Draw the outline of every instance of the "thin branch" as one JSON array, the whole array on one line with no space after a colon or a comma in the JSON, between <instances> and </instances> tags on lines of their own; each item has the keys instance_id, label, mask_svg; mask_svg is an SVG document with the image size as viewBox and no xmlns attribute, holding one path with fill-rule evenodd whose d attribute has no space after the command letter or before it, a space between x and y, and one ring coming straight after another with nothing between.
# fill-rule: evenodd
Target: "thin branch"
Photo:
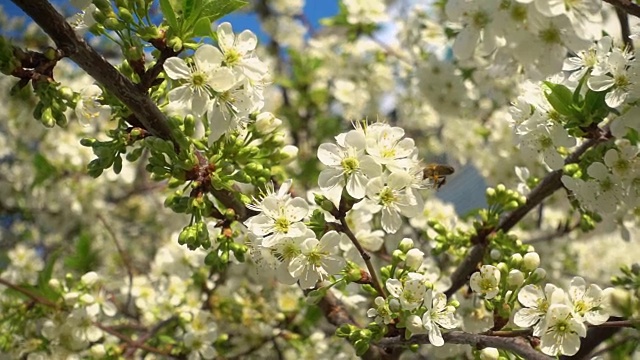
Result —
<instances>
[{"instance_id":1,"label":"thin branch","mask_svg":"<svg viewBox=\"0 0 640 360\"><path fill-rule=\"evenodd\" d=\"M633 52L633 42L630 37L631 33L629 22L628 15L625 11L618 7L616 7L615 10L620 24L622 40L627 50Z\"/></svg>"},{"instance_id":2,"label":"thin branch","mask_svg":"<svg viewBox=\"0 0 640 360\"><path fill-rule=\"evenodd\" d=\"M386 298L386 293L378 277L374 267L371 261L371 257L364 249L359 243L357 239L351 230L344 217L340 218L341 227L340 230L348 236L351 241L357 249L365 263L371 277L371 281L372 285L376 290L382 297Z\"/></svg>"},{"instance_id":3,"label":"thin branch","mask_svg":"<svg viewBox=\"0 0 640 360\"><path fill-rule=\"evenodd\" d=\"M354 325L360 327L352 316L344 307L340 300L335 297L331 292L329 292L319 301L318 306L329 322L337 327L347 324ZM372 360L398 358L394 356L386 351L383 347L372 343L367 352L361 358Z\"/></svg>"},{"instance_id":4,"label":"thin branch","mask_svg":"<svg viewBox=\"0 0 640 360\"><path fill-rule=\"evenodd\" d=\"M125 309L129 309L131 304L132 298L133 276L133 271L130 258L124 250L121 245L116 235L111 228L102 215L98 213L97 217L100 220L112 239L122 260L127 272L129 281L127 298L126 302Z\"/></svg>"},{"instance_id":5,"label":"thin branch","mask_svg":"<svg viewBox=\"0 0 640 360\"><path fill-rule=\"evenodd\" d=\"M493 233L501 230L506 232L516 225L520 220L545 199L562 187L561 178L563 174L562 168L548 174L530 193L527 197L526 203L513 211L501 220L496 228L488 229L485 231L480 231L471 239L471 243L475 244L465 258L451 276L451 288L445 292L448 297L452 295L466 283L469 276L476 270L478 263L481 262L488 244L488 236ZM604 137L596 137L588 139L584 142L571 154L565 159L565 165L568 164L576 163L587 150L604 140ZM604 134L609 130L603 129Z\"/></svg>"},{"instance_id":6,"label":"thin branch","mask_svg":"<svg viewBox=\"0 0 640 360\"><path fill-rule=\"evenodd\" d=\"M104 58L75 33L73 29L49 2L45 0L11 0L18 6L42 28L51 38L59 49L85 71L123 102L142 124L154 135L164 139L174 139L165 116L148 96L142 92L127 78L123 75Z\"/></svg>"},{"instance_id":7,"label":"thin branch","mask_svg":"<svg viewBox=\"0 0 640 360\"><path fill-rule=\"evenodd\" d=\"M171 355L169 351L165 351L143 344L139 344L131 339L125 335L120 333L109 327L96 322L95 321L93 325L104 331L116 337L121 340L129 346L137 349L141 349L146 351L152 353L165 356L169 356Z\"/></svg>"},{"instance_id":8,"label":"thin branch","mask_svg":"<svg viewBox=\"0 0 640 360\"><path fill-rule=\"evenodd\" d=\"M56 309L58 308L58 304L47 299L37 294L32 291L19 286L1 278L0 279L0 284L5 286L26 296L36 302L49 307Z\"/></svg>"},{"instance_id":9,"label":"thin branch","mask_svg":"<svg viewBox=\"0 0 640 360\"><path fill-rule=\"evenodd\" d=\"M452 331L447 333L443 333L443 337L446 343L457 344L466 344L479 347L492 347L507 350L519 355L528 360L548 360L552 358L534 349L529 342L523 337L506 337L494 336L483 334L473 334L460 331ZM403 347L409 344L426 344L430 343L427 335L418 335L406 340L402 336L398 336L391 338L385 338L377 342L377 345L385 347Z\"/></svg>"},{"instance_id":10,"label":"thin branch","mask_svg":"<svg viewBox=\"0 0 640 360\"><path fill-rule=\"evenodd\" d=\"M178 319L175 315L169 318L158 323L152 328L138 339L131 345L130 349L127 350L124 355L126 357L130 357L134 355L135 350L145 343L148 339L152 337L159 331L164 327Z\"/></svg>"},{"instance_id":11,"label":"thin branch","mask_svg":"<svg viewBox=\"0 0 640 360\"><path fill-rule=\"evenodd\" d=\"M640 6L629 0L604 0L604 2L606 2L618 8L623 10L629 14L640 18Z\"/></svg>"}]
</instances>

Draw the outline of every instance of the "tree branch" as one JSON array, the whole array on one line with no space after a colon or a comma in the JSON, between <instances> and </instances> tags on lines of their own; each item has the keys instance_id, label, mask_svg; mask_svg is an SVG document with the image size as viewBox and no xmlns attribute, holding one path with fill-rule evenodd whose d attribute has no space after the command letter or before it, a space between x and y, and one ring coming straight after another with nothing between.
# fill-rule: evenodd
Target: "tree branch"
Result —
<instances>
[{"instance_id":1,"label":"tree branch","mask_svg":"<svg viewBox=\"0 0 640 360\"><path fill-rule=\"evenodd\" d=\"M629 0L604 0L604 2L606 2L614 6L618 9L618 8L623 10L629 14L640 18L640 6Z\"/></svg>"},{"instance_id":2,"label":"tree branch","mask_svg":"<svg viewBox=\"0 0 640 360\"><path fill-rule=\"evenodd\" d=\"M560 169L551 172L533 189L527 197L526 203L513 211L501 220L496 228L485 231L480 231L470 240L474 245L467 256L461 263L451 276L452 286L445 292L448 297L452 295L466 283L468 278L476 269L478 264L482 259L486 249L489 244L488 237L491 233L502 230L503 232L507 232L512 228L534 208L540 204L546 198L562 187L561 178L564 170ZM605 137L596 137L588 139L584 142L571 154L565 160L565 165L578 162L580 158L588 149L605 140ZM605 133L609 130L605 129Z\"/></svg>"},{"instance_id":3,"label":"tree branch","mask_svg":"<svg viewBox=\"0 0 640 360\"><path fill-rule=\"evenodd\" d=\"M141 92L135 85L75 33L73 29L47 0L11 0L18 6L42 28L51 38L60 50L86 72L124 103L128 108L153 135L169 140L173 139L167 120L164 115L146 93Z\"/></svg>"},{"instance_id":4,"label":"tree branch","mask_svg":"<svg viewBox=\"0 0 640 360\"><path fill-rule=\"evenodd\" d=\"M327 292L327 294L322 298L318 304L319 307L329 322L337 327L348 324L354 325L360 327L350 313L346 311L340 300L335 297L331 292ZM371 344L368 351L361 357L364 359L374 360L385 359L389 359L398 358L392 353L386 352L383 346L379 346L375 344Z\"/></svg>"},{"instance_id":5,"label":"tree branch","mask_svg":"<svg viewBox=\"0 0 640 360\"><path fill-rule=\"evenodd\" d=\"M529 342L523 337L507 337L495 336L484 334L475 334L458 331L452 331L442 334L446 343L457 344L467 344L481 348L490 347L507 350L519 355L528 360L548 360L552 358L534 349ZM418 335L406 340L401 336L390 338L384 338L376 344L385 347L403 347L409 344L429 344L428 335Z\"/></svg>"},{"instance_id":6,"label":"tree branch","mask_svg":"<svg viewBox=\"0 0 640 360\"><path fill-rule=\"evenodd\" d=\"M374 267L371 261L371 256L366 252L357 239L351 230L345 218L340 218L341 228L340 230L345 233L357 249L362 258L366 265L371 277L371 285L375 288L379 295L386 299L386 295L387 296L383 286L378 277Z\"/></svg>"}]
</instances>

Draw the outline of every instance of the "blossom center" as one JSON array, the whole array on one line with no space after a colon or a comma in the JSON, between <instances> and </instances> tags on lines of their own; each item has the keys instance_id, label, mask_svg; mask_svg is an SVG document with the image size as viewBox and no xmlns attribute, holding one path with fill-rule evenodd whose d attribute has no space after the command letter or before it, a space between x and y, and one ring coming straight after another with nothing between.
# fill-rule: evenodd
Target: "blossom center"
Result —
<instances>
[{"instance_id":1,"label":"blossom center","mask_svg":"<svg viewBox=\"0 0 640 360\"><path fill-rule=\"evenodd\" d=\"M560 44L562 43L559 30L556 28L551 27L541 31L539 34L540 39L546 44Z\"/></svg>"},{"instance_id":2,"label":"blossom center","mask_svg":"<svg viewBox=\"0 0 640 360\"><path fill-rule=\"evenodd\" d=\"M193 87L197 88L201 88L205 86L207 81L207 75L201 71L197 71L191 74L191 76L190 81Z\"/></svg>"},{"instance_id":3,"label":"blossom center","mask_svg":"<svg viewBox=\"0 0 640 360\"><path fill-rule=\"evenodd\" d=\"M391 188L384 188L380 193L380 201L384 206L388 206L393 204L396 200L396 197L393 192Z\"/></svg>"},{"instance_id":4,"label":"blossom center","mask_svg":"<svg viewBox=\"0 0 640 360\"><path fill-rule=\"evenodd\" d=\"M234 67L232 66L238 65L242 57L235 49L229 49L229 50L225 52L224 60L224 64L229 67Z\"/></svg>"},{"instance_id":5,"label":"blossom center","mask_svg":"<svg viewBox=\"0 0 640 360\"><path fill-rule=\"evenodd\" d=\"M352 157L349 157L342 160L341 164L347 174L350 174L355 171L359 168L359 162L356 158Z\"/></svg>"},{"instance_id":6,"label":"blossom center","mask_svg":"<svg viewBox=\"0 0 640 360\"><path fill-rule=\"evenodd\" d=\"M486 12L482 11L478 11L471 15L471 21L474 27L481 29L488 25L490 21L490 18Z\"/></svg>"},{"instance_id":7,"label":"blossom center","mask_svg":"<svg viewBox=\"0 0 640 360\"><path fill-rule=\"evenodd\" d=\"M276 219L274 225L275 231L279 233L288 233L291 222L285 218L281 217L281 218Z\"/></svg>"}]
</instances>

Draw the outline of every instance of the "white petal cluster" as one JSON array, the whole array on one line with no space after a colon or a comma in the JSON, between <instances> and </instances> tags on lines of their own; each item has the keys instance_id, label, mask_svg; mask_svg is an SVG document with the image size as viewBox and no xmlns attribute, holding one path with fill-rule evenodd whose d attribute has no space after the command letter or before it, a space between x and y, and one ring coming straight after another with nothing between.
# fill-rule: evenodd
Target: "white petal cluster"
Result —
<instances>
[{"instance_id":1,"label":"white petal cluster","mask_svg":"<svg viewBox=\"0 0 640 360\"><path fill-rule=\"evenodd\" d=\"M309 210L309 205L303 198L291 196L289 192L291 184L289 180L281 186L278 192L270 191L260 200L255 204L249 205L250 208L261 213L248 219L245 223L249 231L252 240L253 256L258 262L276 270L276 274L279 281L286 284L294 284L298 281L303 288L313 288L318 281L327 280L330 276L338 273L344 265L344 260L338 253L343 235L333 231L326 232L318 241L314 232L307 228L303 221L307 217Z\"/></svg>"},{"instance_id":2,"label":"white petal cluster","mask_svg":"<svg viewBox=\"0 0 640 360\"><path fill-rule=\"evenodd\" d=\"M447 2L445 13L450 20L458 23L461 28L456 37L453 46L453 53L460 60L467 61L475 57L485 57L504 64L518 62L532 76L543 77L560 71L566 54L566 49L577 52L588 47L590 41L600 37L602 27L601 0L590 0L570 2L541 0L521 0L508 2L477 0L456 0Z\"/></svg>"},{"instance_id":3,"label":"white petal cluster","mask_svg":"<svg viewBox=\"0 0 640 360\"><path fill-rule=\"evenodd\" d=\"M215 141L228 132L236 129L249 121L249 115L253 112L258 111L264 106L263 89L267 75L267 66L256 55L257 37L248 29L235 36L231 24L224 22L217 27L218 47L207 44L201 45L195 52L192 59L188 61L178 57L168 58L164 65L164 69L168 77L176 82L169 92L170 110L182 114L192 114L200 118L207 115L210 132L209 142Z\"/></svg>"},{"instance_id":4,"label":"white petal cluster","mask_svg":"<svg viewBox=\"0 0 640 360\"><path fill-rule=\"evenodd\" d=\"M412 217L418 215L424 207L424 201L418 191L422 184L421 173L415 145L412 139L404 137L404 130L384 123L374 123L350 131L336 137L337 144L327 143L321 144L318 151L318 159L328 167L320 173L318 184L326 196L338 206L344 189L354 199L365 198L371 213L381 212L381 227L388 233L394 233L403 225L401 216Z\"/></svg>"},{"instance_id":5,"label":"white petal cluster","mask_svg":"<svg viewBox=\"0 0 640 360\"><path fill-rule=\"evenodd\" d=\"M390 278L385 284L390 296L386 300L379 296L375 301L375 307L368 310L367 315L374 318L377 323L389 323L397 315L393 313L400 311L406 318L407 337L417 334L428 334L430 343L435 346L440 346L444 345L441 329L453 329L458 325L454 315L456 308L447 303L446 295L434 289L422 273L410 272L402 279Z\"/></svg>"},{"instance_id":6,"label":"white petal cluster","mask_svg":"<svg viewBox=\"0 0 640 360\"><path fill-rule=\"evenodd\" d=\"M580 277L573 277L568 293L552 284L547 284L543 290L539 286L530 284L523 287L517 296L522 308L516 312L513 320L516 325L525 328L533 327L533 335L540 337L541 342L540 347L545 354L553 356L562 355L574 355L580 349L580 337L586 337L586 324L599 325L605 322L609 317L605 299L612 288L603 290L595 284L587 285L584 279Z\"/></svg>"}]
</instances>

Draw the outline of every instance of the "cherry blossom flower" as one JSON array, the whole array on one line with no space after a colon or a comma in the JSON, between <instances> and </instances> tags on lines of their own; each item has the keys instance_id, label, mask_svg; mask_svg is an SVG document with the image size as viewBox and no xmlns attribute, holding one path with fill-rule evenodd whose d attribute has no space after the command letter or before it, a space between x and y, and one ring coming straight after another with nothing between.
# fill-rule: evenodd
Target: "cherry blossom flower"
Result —
<instances>
[{"instance_id":1,"label":"cherry blossom flower","mask_svg":"<svg viewBox=\"0 0 640 360\"><path fill-rule=\"evenodd\" d=\"M551 304L545 319L546 326L541 336L540 348L542 352L548 355L555 356L561 354L570 356L576 354L580 347L580 337L586 337L586 327L583 323L572 316L572 312L570 307L564 304Z\"/></svg>"},{"instance_id":2,"label":"cherry blossom flower","mask_svg":"<svg viewBox=\"0 0 640 360\"><path fill-rule=\"evenodd\" d=\"M84 88L80 93L80 97L75 108L75 113L80 123L84 126L95 124L107 121L110 115L111 111L109 106L101 104L100 101L102 97L102 90L96 85L91 85Z\"/></svg>"},{"instance_id":3,"label":"cherry blossom flower","mask_svg":"<svg viewBox=\"0 0 640 360\"><path fill-rule=\"evenodd\" d=\"M401 214L407 217L412 217L420 213L423 207L423 203L418 201L418 198L413 191L407 191L407 186L412 182L412 178L406 173L393 173L388 176L383 176L372 179L367 183L366 190L367 197L372 200L378 205L378 209L373 212L382 211L382 227L388 233L395 233L400 227L402 223Z\"/></svg>"},{"instance_id":4,"label":"cherry blossom flower","mask_svg":"<svg viewBox=\"0 0 640 360\"><path fill-rule=\"evenodd\" d=\"M391 317L392 313L389 307L389 305L383 297L377 296L374 301L375 307L371 308L367 310L367 317L375 317L374 321L379 324L388 324L392 322L393 318Z\"/></svg>"},{"instance_id":5,"label":"cherry blossom flower","mask_svg":"<svg viewBox=\"0 0 640 360\"><path fill-rule=\"evenodd\" d=\"M337 137L337 144L325 143L320 145L318 152L318 158L321 162L330 167L320 172L318 183L321 189L326 192L329 199L337 203L346 184L347 193L355 199L362 199L365 195L367 182L372 178L381 174L381 165L376 162L371 156L365 154L364 150L366 145L365 136L362 131L354 130L350 130L346 135Z\"/></svg>"},{"instance_id":6,"label":"cherry blossom flower","mask_svg":"<svg viewBox=\"0 0 640 360\"><path fill-rule=\"evenodd\" d=\"M306 231L306 226L300 222L308 214L309 208L308 204L304 199L299 197L293 198L287 193L289 186L288 183L281 188L277 194L272 192L267 194L258 204L249 206L252 210L260 211L261 213L248 219L245 223L249 230L256 235L264 238L261 245L265 247L273 247L286 236L293 237L302 235Z\"/></svg>"},{"instance_id":7,"label":"cherry blossom flower","mask_svg":"<svg viewBox=\"0 0 640 360\"><path fill-rule=\"evenodd\" d=\"M305 239L300 246L300 254L292 259L288 269L292 276L298 279L302 288L306 289L314 287L318 281L327 280L330 276L340 272L344 264L344 260L336 254L340 240L342 235L334 231L329 231L319 240L314 237Z\"/></svg>"},{"instance_id":8,"label":"cherry blossom flower","mask_svg":"<svg viewBox=\"0 0 640 360\"><path fill-rule=\"evenodd\" d=\"M568 294L573 306L574 315L593 325L599 325L607 321L610 315L604 310L605 297L605 293L599 286L592 284L587 287L585 280L581 277L574 277L571 282L570 288Z\"/></svg>"},{"instance_id":9,"label":"cherry blossom flower","mask_svg":"<svg viewBox=\"0 0 640 360\"><path fill-rule=\"evenodd\" d=\"M469 283L472 291L479 294L488 300L494 298L500 291L499 284L500 286L501 273L495 266L489 265L482 265L479 272L476 272L471 275Z\"/></svg>"},{"instance_id":10,"label":"cherry blossom flower","mask_svg":"<svg viewBox=\"0 0 640 360\"><path fill-rule=\"evenodd\" d=\"M534 336L540 336L545 327L544 319L551 304L566 303L566 296L563 290L552 284L547 284L543 291L541 287L537 285L530 284L523 287L518 294L518 300L524 307L516 312L514 318L514 323L518 326L525 328L534 327Z\"/></svg>"},{"instance_id":11,"label":"cherry blossom flower","mask_svg":"<svg viewBox=\"0 0 640 360\"><path fill-rule=\"evenodd\" d=\"M427 310L421 318L415 315L410 315L407 320L407 329L413 334L427 333L431 344L435 346L440 346L444 345L444 340L442 336L441 328L450 329L457 327L457 322L454 315L455 309L453 306L447 305L446 296L445 294L430 289L425 293L424 300Z\"/></svg>"},{"instance_id":12,"label":"cherry blossom flower","mask_svg":"<svg viewBox=\"0 0 640 360\"><path fill-rule=\"evenodd\" d=\"M605 64L608 66L608 72L600 75L593 76L587 80L587 84L590 89L594 91L604 91L610 89L605 96L605 101L608 106L615 108L623 104L628 94L630 81L627 69L630 55L614 47Z\"/></svg>"},{"instance_id":13,"label":"cherry blossom flower","mask_svg":"<svg viewBox=\"0 0 640 360\"><path fill-rule=\"evenodd\" d=\"M220 60L215 53L220 51L213 46L208 44L204 44L197 49L193 57L193 63L189 64L184 60L178 57L172 57L167 60L164 65L164 69L168 77L174 80L182 80L186 83L170 90L168 94L170 102L175 102L180 106L193 111L195 115L200 116L206 111L211 97L214 93L223 92L229 89L236 84L236 78L231 70L227 67L223 67Z\"/></svg>"},{"instance_id":14,"label":"cherry blossom flower","mask_svg":"<svg viewBox=\"0 0 640 360\"><path fill-rule=\"evenodd\" d=\"M251 81L259 81L263 79L268 70L266 65L255 55L255 49L257 45L257 38L255 34L249 30L245 30L236 36L233 32L232 26L229 22L224 22L217 27L218 44L220 49L214 47L210 55L213 61L218 61L228 68L232 69L236 76L245 76Z\"/></svg>"},{"instance_id":15,"label":"cherry blossom flower","mask_svg":"<svg viewBox=\"0 0 640 360\"><path fill-rule=\"evenodd\" d=\"M393 278L386 280L386 286L391 296L399 299L403 310L413 310L419 307L423 302L427 289L423 275L415 272L409 272L407 276L406 280L402 281L398 279Z\"/></svg>"}]
</instances>

